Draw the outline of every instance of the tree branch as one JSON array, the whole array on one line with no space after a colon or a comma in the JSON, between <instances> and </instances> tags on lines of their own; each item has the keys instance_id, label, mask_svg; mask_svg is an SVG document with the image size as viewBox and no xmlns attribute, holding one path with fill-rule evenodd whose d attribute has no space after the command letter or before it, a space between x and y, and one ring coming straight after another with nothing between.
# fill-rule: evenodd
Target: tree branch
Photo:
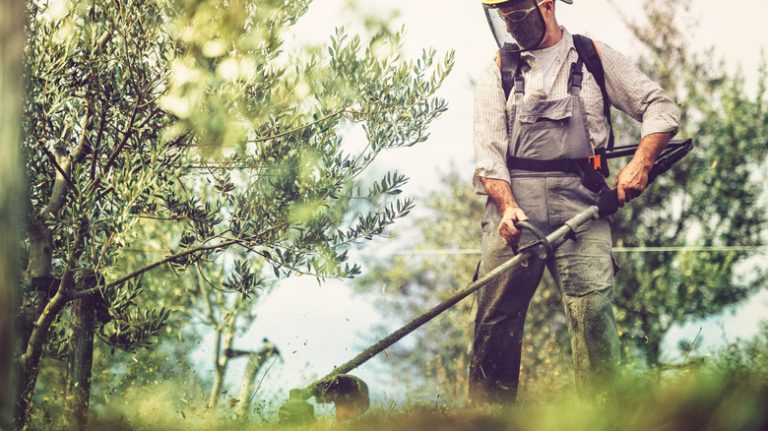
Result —
<instances>
[{"instance_id":1,"label":"tree branch","mask_svg":"<svg viewBox=\"0 0 768 431\"><path fill-rule=\"evenodd\" d=\"M288 131L267 137L254 140L249 142L254 143L258 143L281 138L301 131L327 120L338 116L346 112L350 108L347 106L327 115L307 124L297 127Z\"/></svg>"},{"instance_id":2,"label":"tree branch","mask_svg":"<svg viewBox=\"0 0 768 431\"><path fill-rule=\"evenodd\" d=\"M109 171L120 153L123 149L133 132L133 126L138 110L138 106L139 100L132 111L131 116L124 129L122 132L123 136L121 140L109 158L103 169L99 178L94 185L95 186Z\"/></svg>"},{"instance_id":3,"label":"tree branch","mask_svg":"<svg viewBox=\"0 0 768 431\"><path fill-rule=\"evenodd\" d=\"M69 175L61 166L56 159L56 158L48 149L43 146L42 148L44 153L45 153L49 160L53 165L58 172L66 181L70 188L75 189L75 185Z\"/></svg>"},{"instance_id":4,"label":"tree branch","mask_svg":"<svg viewBox=\"0 0 768 431\"><path fill-rule=\"evenodd\" d=\"M51 325L65 305L73 299L72 293L74 288L74 269L79 250L83 244L85 233L85 220L81 220L73 245L67 258L67 263L63 273L56 293L46 305L41 313L35 321L24 351L20 357L20 364L23 371L23 380L22 397L24 401L29 401L34 388L43 347Z\"/></svg>"},{"instance_id":5,"label":"tree branch","mask_svg":"<svg viewBox=\"0 0 768 431\"><path fill-rule=\"evenodd\" d=\"M64 206L66 194L70 185L75 186L70 177L73 166L82 160L86 153L88 129L87 129L92 113L90 103L86 103L86 111L81 121L81 135L75 150L71 155L67 155L65 151L60 154L61 161L57 161L56 165L59 172L56 177L47 206L43 211L44 217L49 217L57 213Z\"/></svg>"},{"instance_id":6,"label":"tree branch","mask_svg":"<svg viewBox=\"0 0 768 431\"><path fill-rule=\"evenodd\" d=\"M102 111L101 109L99 124L97 134L93 148L91 164L90 170L90 174L91 180L95 180L96 171L96 167L100 148L106 123L106 115L109 108L102 105Z\"/></svg>"},{"instance_id":7,"label":"tree branch","mask_svg":"<svg viewBox=\"0 0 768 431\"><path fill-rule=\"evenodd\" d=\"M211 245L203 245L185 250L150 264L112 282L103 287L96 287L74 292L71 298L76 299L96 293L104 289L112 288L126 282L158 267L178 259L184 257L200 252L213 250L228 247L242 241L251 241L259 237L255 235L247 238L237 239L225 241Z\"/></svg>"},{"instance_id":8,"label":"tree branch","mask_svg":"<svg viewBox=\"0 0 768 431\"><path fill-rule=\"evenodd\" d=\"M111 38L112 34L112 30L110 29L105 29L104 31L97 40L96 42L96 46L97 52L99 52L103 51L106 45L109 41Z\"/></svg>"},{"instance_id":9,"label":"tree branch","mask_svg":"<svg viewBox=\"0 0 768 431\"><path fill-rule=\"evenodd\" d=\"M206 308L206 312L208 316L210 325L218 329L219 323L215 316L209 294L208 290L203 290L204 281L205 281L200 270L199 266L196 268L198 269L197 276L198 277L197 284L198 289L204 300L204 304Z\"/></svg>"}]
</instances>

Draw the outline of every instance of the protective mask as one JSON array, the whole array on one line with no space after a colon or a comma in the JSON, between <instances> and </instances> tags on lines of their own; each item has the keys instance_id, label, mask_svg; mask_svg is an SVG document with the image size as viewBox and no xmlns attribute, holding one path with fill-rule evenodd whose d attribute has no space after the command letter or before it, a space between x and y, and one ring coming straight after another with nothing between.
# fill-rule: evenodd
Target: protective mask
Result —
<instances>
[{"instance_id":1,"label":"protective mask","mask_svg":"<svg viewBox=\"0 0 768 431\"><path fill-rule=\"evenodd\" d=\"M544 18L540 11L536 0L515 0L497 5L483 5L489 25L500 48L513 44L517 44L524 51L535 49L539 46L546 34L546 26Z\"/></svg>"}]
</instances>

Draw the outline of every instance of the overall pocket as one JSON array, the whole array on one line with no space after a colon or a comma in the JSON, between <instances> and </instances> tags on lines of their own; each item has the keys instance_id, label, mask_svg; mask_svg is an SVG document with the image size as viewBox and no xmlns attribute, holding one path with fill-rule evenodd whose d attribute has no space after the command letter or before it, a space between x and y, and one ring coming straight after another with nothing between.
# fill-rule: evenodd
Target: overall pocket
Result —
<instances>
[{"instance_id":1,"label":"overall pocket","mask_svg":"<svg viewBox=\"0 0 768 431\"><path fill-rule=\"evenodd\" d=\"M569 158L569 135L572 128L573 107L571 98L563 98L565 99L540 101L532 105L523 104L518 115L520 129L515 151L516 157L544 160L548 160L564 158Z\"/></svg>"}]
</instances>

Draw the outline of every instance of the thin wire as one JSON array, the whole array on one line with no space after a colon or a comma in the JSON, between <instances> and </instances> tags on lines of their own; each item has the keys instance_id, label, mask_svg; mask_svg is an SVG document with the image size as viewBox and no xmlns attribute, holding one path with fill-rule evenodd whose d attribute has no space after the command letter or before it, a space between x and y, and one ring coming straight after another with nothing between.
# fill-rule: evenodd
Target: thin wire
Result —
<instances>
[{"instance_id":1,"label":"thin wire","mask_svg":"<svg viewBox=\"0 0 768 431\"><path fill-rule=\"evenodd\" d=\"M731 252L738 251L763 253L768 252L768 246L764 245L759 246L682 246L678 247L670 246L648 247L614 247L612 250L619 253L629 253L638 252L642 253L653 252Z\"/></svg>"},{"instance_id":2,"label":"thin wire","mask_svg":"<svg viewBox=\"0 0 768 431\"><path fill-rule=\"evenodd\" d=\"M647 247L612 247L613 253L649 253L672 252L733 252L737 251L750 252L757 252L757 254L768 253L768 245L762 245L758 246L669 246ZM378 252L373 254L384 255L476 255L481 253L481 249L427 249L425 250L398 250L390 252Z\"/></svg>"},{"instance_id":3,"label":"thin wire","mask_svg":"<svg viewBox=\"0 0 768 431\"><path fill-rule=\"evenodd\" d=\"M644 247L613 247L611 252L618 253L649 253L672 252L734 252L738 251L747 252L756 252L756 254L768 253L768 245L761 245L759 246L666 246ZM378 255L409 255L413 256L428 255L476 255L481 254L481 249L426 249L424 250L397 250L389 252L385 251L375 252L371 254ZM125 248L124 251L134 252L157 253L171 253L171 250L157 249Z\"/></svg>"}]
</instances>

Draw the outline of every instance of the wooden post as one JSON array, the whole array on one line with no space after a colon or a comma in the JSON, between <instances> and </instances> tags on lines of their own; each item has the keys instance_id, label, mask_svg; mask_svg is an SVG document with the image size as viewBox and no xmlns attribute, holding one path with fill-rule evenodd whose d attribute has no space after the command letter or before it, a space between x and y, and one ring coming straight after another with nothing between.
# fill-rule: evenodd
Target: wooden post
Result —
<instances>
[{"instance_id":1,"label":"wooden post","mask_svg":"<svg viewBox=\"0 0 768 431\"><path fill-rule=\"evenodd\" d=\"M0 241L0 430L9 430L14 428L13 409L16 390L16 367L14 363L14 354L17 350L14 340L15 329L14 318L17 313L18 289L21 284L19 266L19 229L21 224L23 181L23 164L21 158L21 146L24 91L22 74L23 70L23 54L25 35L26 2L21 0L0 0L0 155Z\"/></svg>"}]
</instances>

